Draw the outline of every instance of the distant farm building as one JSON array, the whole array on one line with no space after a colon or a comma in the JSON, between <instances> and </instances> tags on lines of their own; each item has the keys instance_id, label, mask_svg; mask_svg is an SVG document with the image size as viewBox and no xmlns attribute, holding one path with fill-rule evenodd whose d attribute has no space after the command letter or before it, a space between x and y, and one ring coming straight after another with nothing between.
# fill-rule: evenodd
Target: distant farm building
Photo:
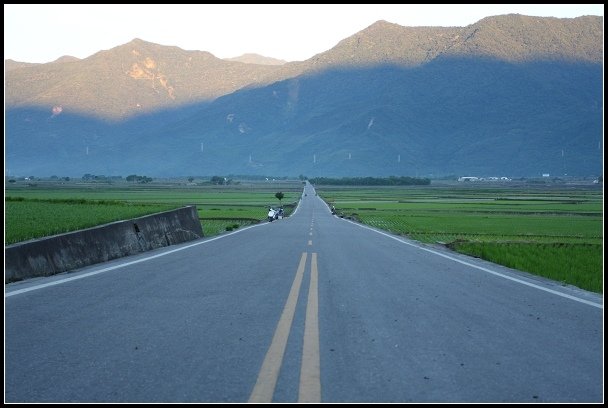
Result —
<instances>
[{"instance_id":1,"label":"distant farm building","mask_svg":"<svg viewBox=\"0 0 608 408\"><path fill-rule=\"evenodd\" d=\"M470 176L467 176L463 177L459 177L458 181L461 182L479 181L479 179L478 177Z\"/></svg>"},{"instance_id":2,"label":"distant farm building","mask_svg":"<svg viewBox=\"0 0 608 408\"><path fill-rule=\"evenodd\" d=\"M458 182L478 182L476 181L485 182L507 181L510 181L511 179L507 177L493 177L495 176L484 178L485 177L468 176L458 177Z\"/></svg>"}]
</instances>

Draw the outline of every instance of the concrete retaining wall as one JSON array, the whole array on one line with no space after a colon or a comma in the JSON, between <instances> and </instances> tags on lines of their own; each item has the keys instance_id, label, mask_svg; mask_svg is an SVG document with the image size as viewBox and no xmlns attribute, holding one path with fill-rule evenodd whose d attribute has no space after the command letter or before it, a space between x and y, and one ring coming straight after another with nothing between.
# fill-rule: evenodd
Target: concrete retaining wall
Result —
<instances>
[{"instance_id":1,"label":"concrete retaining wall","mask_svg":"<svg viewBox=\"0 0 608 408\"><path fill-rule=\"evenodd\" d=\"M47 276L122 257L158 248L188 241L202 237L203 232L195 205L183 208L82 230L24 242L5 247L5 283L40 276Z\"/></svg>"}]
</instances>

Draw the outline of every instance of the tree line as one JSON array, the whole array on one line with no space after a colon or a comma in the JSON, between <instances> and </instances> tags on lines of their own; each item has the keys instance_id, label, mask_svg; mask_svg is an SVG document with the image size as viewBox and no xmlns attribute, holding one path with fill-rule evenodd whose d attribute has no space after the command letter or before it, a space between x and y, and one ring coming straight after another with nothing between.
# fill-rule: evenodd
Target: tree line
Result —
<instances>
[{"instance_id":1,"label":"tree line","mask_svg":"<svg viewBox=\"0 0 608 408\"><path fill-rule=\"evenodd\" d=\"M308 179L312 184L325 185L355 185L378 186L392 186L415 185L430 185L431 180L427 178L417 178L405 176L391 176L386 178L368 177L351 177L335 178L319 177Z\"/></svg>"}]
</instances>

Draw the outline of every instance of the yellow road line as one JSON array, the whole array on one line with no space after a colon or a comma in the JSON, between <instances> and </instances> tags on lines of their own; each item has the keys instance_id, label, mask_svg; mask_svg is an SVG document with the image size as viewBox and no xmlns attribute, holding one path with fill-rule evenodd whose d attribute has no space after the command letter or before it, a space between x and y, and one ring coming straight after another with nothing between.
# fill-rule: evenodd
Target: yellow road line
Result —
<instances>
[{"instance_id":1,"label":"yellow road line","mask_svg":"<svg viewBox=\"0 0 608 408\"><path fill-rule=\"evenodd\" d=\"M302 254L295 278L278 324L274 334L272 342L266 355L253 390L249 398L249 402L271 403L285 350L287 341L291 327L299 294L308 253L304 252Z\"/></svg>"},{"instance_id":2,"label":"yellow road line","mask_svg":"<svg viewBox=\"0 0 608 408\"><path fill-rule=\"evenodd\" d=\"M311 262L311 267L310 282L306 312L303 349L298 402L305 403L317 403L321 402L320 365L318 311L318 280L317 253L312 253Z\"/></svg>"}]
</instances>

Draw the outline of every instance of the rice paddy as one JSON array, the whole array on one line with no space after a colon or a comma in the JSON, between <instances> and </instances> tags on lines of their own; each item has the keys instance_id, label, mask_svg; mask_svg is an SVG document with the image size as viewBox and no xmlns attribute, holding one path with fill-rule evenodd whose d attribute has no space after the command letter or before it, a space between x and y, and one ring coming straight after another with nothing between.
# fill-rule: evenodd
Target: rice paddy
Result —
<instances>
[{"instance_id":1,"label":"rice paddy","mask_svg":"<svg viewBox=\"0 0 608 408\"><path fill-rule=\"evenodd\" d=\"M599 293L603 293L603 194L600 188L567 186L463 187L451 185L439 187L354 187L316 186L319 194L328 204L333 205L339 215L387 231L427 243L441 243L456 251Z\"/></svg>"}]
</instances>

